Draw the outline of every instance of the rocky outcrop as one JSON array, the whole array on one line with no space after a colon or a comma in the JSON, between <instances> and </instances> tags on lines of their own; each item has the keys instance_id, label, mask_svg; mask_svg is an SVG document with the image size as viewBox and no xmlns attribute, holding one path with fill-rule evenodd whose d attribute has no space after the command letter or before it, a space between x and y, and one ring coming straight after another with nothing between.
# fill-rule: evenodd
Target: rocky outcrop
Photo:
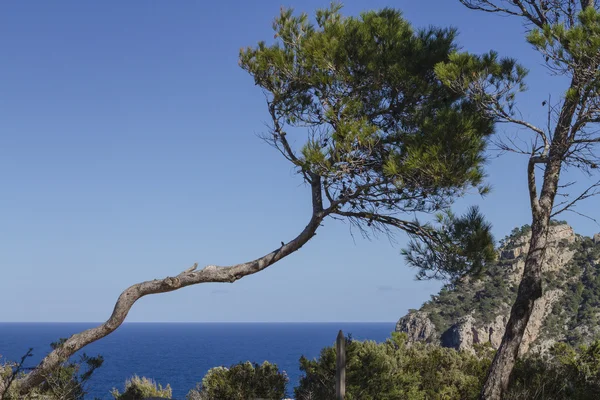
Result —
<instances>
[{"instance_id":1,"label":"rocky outcrop","mask_svg":"<svg viewBox=\"0 0 600 400\"><path fill-rule=\"evenodd\" d=\"M423 312L414 312L409 314L398 321L396 325L396 331L407 333L409 341L429 341L436 336L436 330L435 326L428 317L428 314Z\"/></svg>"},{"instance_id":2,"label":"rocky outcrop","mask_svg":"<svg viewBox=\"0 0 600 400\"><path fill-rule=\"evenodd\" d=\"M507 321L507 316L499 315L491 323L480 325L472 315L468 315L459 319L455 324L441 335L440 342L442 346L455 348L459 350L472 351L475 344L480 344L488 342L495 348L499 347L504 331L504 327Z\"/></svg>"},{"instance_id":3,"label":"rocky outcrop","mask_svg":"<svg viewBox=\"0 0 600 400\"><path fill-rule=\"evenodd\" d=\"M475 344L488 343L494 348L498 348L501 342L519 281L523 273L524 261L528 251L530 234L525 233L509 239L504 248L499 251L499 261L480 282L475 283L467 279L460 283L450 290L445 289L419 310L410 313L399 320L396 326L397 331L406 333L411 341L424 341L438 343L444 346L472 352ZM547 275L557 276L541 298L537 300L519 352L524 354L533 349L543 351L560 339L546 335L543 331L544 323L550 314L555 313L556 305L566 294L559 279L565 280L563 286L567 284L567 279L578 279L563 272L573 259L578 238L571 227L567 225L556 225L551 227L543 268ZM600 234L592 239L596 243L600 242ZM456 318L458 311L465 314ZM445 308L453 307L451 311ZM470 311L466 306L471 306Z\"/></svg>"},{"instance_id":4,"label":"rocky outcrop","mask_svg":"<svg viewBox=\"0 0 600 400\"><path fill-rule=\"evenodd\" d=\"M598 233L593 236L593 240L595 244L600 244L600 233Z\"/></svg>"},{"instance_id":5,"label":"rocky outcrop","mask_svg":"<svg viewBox=\"0 0 600 400\"><path fill-rule=\"evenodd\" d=\"M527 353L532 344L536 342L540 334L542 325L546 318L552 311L555 303L561 299L564 293L562 290L555 290L557 289L545 292L542 297L535 302L532 314L529 322L526 328L522 343L519 352L523 354Z\"/></svg>"}]
</instances>

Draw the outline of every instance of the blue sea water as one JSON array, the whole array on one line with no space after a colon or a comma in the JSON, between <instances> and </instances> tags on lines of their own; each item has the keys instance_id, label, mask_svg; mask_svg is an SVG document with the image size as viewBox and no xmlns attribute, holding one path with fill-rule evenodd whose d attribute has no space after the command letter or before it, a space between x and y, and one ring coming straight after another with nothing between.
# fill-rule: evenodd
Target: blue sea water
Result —
<instances>
[{"instance_id":1,"label":"blue sea water","mask_svg":"<svg viewBox=\"0 0 600 400\"><path fill-rule=\"evenodd\" d=\"M105 360L103 366L97 370L88 385L89 394L86 398L112 399L109 393L114 386L122 391L125 379L135 374L151 378L164 385L169 383L173 389L173 398L183 400L190 389L194 388L210 368L221 365L227 366L242 361L262 362L266 360L276 363L290 377L289 395L293 394L292 389L298 382L300 374L298 361L301 355L315 359L322 348L333 344L339 329L357 340L367 340L384 341L394 329L394 323L125 323L113 333L105 338L86 347L83 351L89 355L101 354ZM35 355L26 361L26 366L34 366L50 349L50 343L96 325L87 323L0 323L0 354L4 359L17 360L31 347Z\"/></svg>"}]
</instances>

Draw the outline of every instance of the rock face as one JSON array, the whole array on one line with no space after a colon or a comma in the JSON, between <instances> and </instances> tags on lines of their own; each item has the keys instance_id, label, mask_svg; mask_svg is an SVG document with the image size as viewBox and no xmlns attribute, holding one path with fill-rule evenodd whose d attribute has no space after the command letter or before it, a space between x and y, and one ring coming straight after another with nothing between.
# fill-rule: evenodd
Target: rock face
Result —
<instances>
[{"instance_id":1,"label":"rock face","mask_svg":"<svg viewBox=\"0 0 600 400\"><path fill-rule=\"evenodd\" d=\"M516 230L505 240L504 245L499 251L499 260L480 281L471 282L467 279L453 287L446 287L418 310L410 313L399 320L396 326L396 331L407 333L409 341L423 341L436 343L461 350L472 351L475 344L489 343L494 349L499 347L524 266L524 261L528 251L530 234L525 227ZM583 321L576 310L582 308L576 303L582 300L575 296L582 293L581 282L588 285L600 285L600 233L592 239L577 236L567 224L556 224L551 227L543 270L547 279L543 296L537 300L520 349L521 355L530 351L544 351L557 341L569 341L574 344L585 340L591 330L600 334L600 308L587 314L596 316L595 323ZM582 333L571 336L569 326L577 327ZM597 283L584 283L593 279L585 277L598 275ZM590 253L589 257L581 252Z\"/></svg>"},{"instance_id":2,"label":"rock face","mask_svg":"<svg viewBox=\"0 0 600 400\"><path fill-rule=\"evenodd\" d=\"M401 332L407 332L410 341L428 341L436 336L436 329L434 324L429 319L427 313L421 312L414 312L399 320L396 326L396 331Z\"/></svg>"},{"instance_id":3,"label":"rock face","mask_svg":"<svg viewBox=\"0 0 600 400\"><path fill-rule=\"evenodd\" d=\"M488 324L479 327L476 319L471 315L459 319L456 323L441 336L440 340L441 346L455 348L459 350L465 350L470 351L473 349L473 345L488 342L495 348L499 346L502 339L502 335L504 331L504 327L507 321L507 317L502 315L498 315L495 320Z\"/></svg>"}]
</instances>

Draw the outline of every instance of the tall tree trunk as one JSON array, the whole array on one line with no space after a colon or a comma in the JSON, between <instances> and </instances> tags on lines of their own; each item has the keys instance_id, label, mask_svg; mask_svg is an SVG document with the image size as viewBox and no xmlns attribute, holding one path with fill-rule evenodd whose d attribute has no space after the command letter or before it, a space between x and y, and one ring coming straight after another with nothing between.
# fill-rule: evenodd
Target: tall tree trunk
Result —
<instances>
[{"instance_id":1,"label":"tall tree trunk","mask_svg":"<svg viewBox=\"0 0 600 400\"><path fill-rule=\"evenodd\" d=\"M526 259L523 274L501 344L494 358L480 396L480 400L501 400L503 394L508 388L510 377L516 361L521 343L536 300L542 296L542 266L545 254L550 222L562 166L566 154L570 147L570 138L571 124L577 108L577 102L573 97L565 99L548 151L538 156L532 155L529 161L528 170L528 182L532 214L532 230L529 249ZM539 199L537 192L535 169L536 164L545 164L542 187ZM577 78L573 76L570 88L579 91L579 86Z\"/></svg>"},{"instance_id":2,"label":"tall tree trunk","mask_svg":"<svg viewBox=\"0 0 600 400\"><path fill-rule=\"evenodd\" d=\"M516 300L512 307L510 317L500 346L494 358L480 397L481 400L500 400L509 383L510 375L515 364L525 331L534 307L534 302L542 296L542 267L547 239L549 220L537 221L532 227L532 235L530 241L530 249L526 258L523 277L519 286Z\"/></svg>"}]
</instances>

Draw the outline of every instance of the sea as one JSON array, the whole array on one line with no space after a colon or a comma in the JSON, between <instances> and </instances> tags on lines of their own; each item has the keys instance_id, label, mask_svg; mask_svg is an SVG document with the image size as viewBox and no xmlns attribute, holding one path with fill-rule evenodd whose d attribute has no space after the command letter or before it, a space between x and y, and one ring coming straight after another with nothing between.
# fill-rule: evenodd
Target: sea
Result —
<instances>
[{"instance_id":1,"label":"sea","mask_svg":"<svg viewBox=\"0 0 600 400\"><path fill-rule=\"evenodd\" d=\"M275 364L289 376L288 395L293 398L293 387L298 384L301 373L299 366L300 357L317 358L322 348L333 345L339 330L357 340L385 341L394 329L394 322L384 323L125 323L110 335L81 349L89 356L102 355L105 361L88 382L86 399L111 399L110 390L115 387L122 392L126 378L135 374L153 379L163 385L170 384L173 390L173 399L184 400L189 390L195 387L210 368L217 366L226 366L245 361L261 363L266 360ZM33 367L50 349L50 343L97 325L92 323L0 323L0 360L18 360L32 347L34 355L26 360L25 367Z\"/></svg>"}]
</instances>

